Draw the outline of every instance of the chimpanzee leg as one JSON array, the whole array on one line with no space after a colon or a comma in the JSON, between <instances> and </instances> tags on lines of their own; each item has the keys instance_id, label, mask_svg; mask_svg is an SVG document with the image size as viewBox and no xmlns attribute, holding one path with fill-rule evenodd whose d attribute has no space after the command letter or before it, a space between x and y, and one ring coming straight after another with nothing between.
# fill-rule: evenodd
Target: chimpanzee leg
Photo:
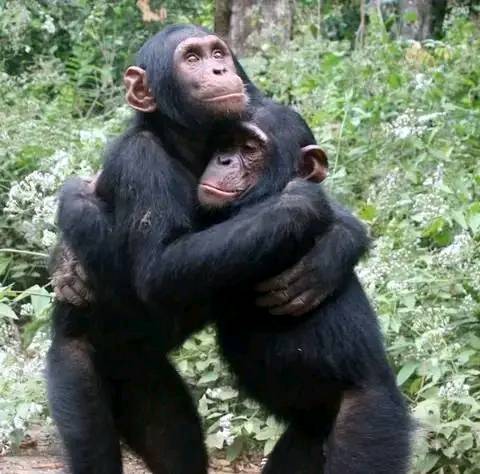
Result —
<instances>
[{"instance_id":1,"label":"chimpanzee leg","mask_svg":"<svg viewBox=\"0 0 480 474\"><path fill-rule=\"evenodd\" d=\"M266 465L262 472L264 474L322 474L325 461L324 447L331 427L331 416L326 416L326 413L321 413L314 429L297 424L291 424L279 440L270 456ZM312 418L316 417L312 412Z\"/></svg>"},{"instance_id":2,"label":"chimpanzee leg","mask_svg":"<svg viewBox=\"0 0 480 474\"><path fill-rule=\"evenodd\" d=\"M350 390L345 393L336 422L329 439L326 454L325 474L403 474L408 471L411 421L403 401L397 389L392 383L391 387L380 386L359 390Z\"/></svg>"},{"instance_id":3,"label":"chimpanzee leg","mask_svg":"<svg viewBox=\"0 0 480 474\"><path fill-rule=\"evenodd\" d=\"M165 357L140 377L123 383L118 401L117 418L119 429L127 444L142 457L153 474L207 474L208 462L200 421L189 393L182 380L170 362Z\"/></svg>"},{"instance_id":4,"label":"chimpanzee leg","mask_svg":"<svg viewBox=\"0 0 480 474\"><path fill-rule=\"evenodd\" d=\"M106 385L96 372L92 358L92 349L86 341L78 338L57 338L53 343L48 354L48 393L52 416L58 428L68 455L71 472L75 474L122 474L122 468L119 442L112 416L111 405Z\"/></svg>"}]
</instances>

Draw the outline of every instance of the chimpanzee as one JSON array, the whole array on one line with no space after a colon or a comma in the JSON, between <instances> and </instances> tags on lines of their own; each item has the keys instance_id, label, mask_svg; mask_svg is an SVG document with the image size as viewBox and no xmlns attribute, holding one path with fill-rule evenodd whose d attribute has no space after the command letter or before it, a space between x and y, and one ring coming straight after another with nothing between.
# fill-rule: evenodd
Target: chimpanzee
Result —
<instances>
[{"instance_id":1,"label":"chimpanzee","mask_svg":"<svg viewBox=\"0 0 480 474\"><path fill-rule=\"evenodd\" d=\"M143 457L152 471L160 473L206 474L207 460L199 419L189 394L179 376L166 358L167 352L208 321L208 304L200 300L191 305L181 303L159 307L140 298L149 295L155 268L150 265L169 243L192 228L194 221L196 179L203 170L202 155L203 145L214 124L239 117L245 110L249 99L242 78L236 73L236 60L222 40L194 26L175 26L166 29L147 42L138 53L137 64L126 70L127 102L138 111L132 125L108 151L103 171L96 183L96 190L104 198L101 202L102 213L95 213L90 206L67 200L60 210L59 223L66 243L80 260L95 293L96 302L87 309L57 302L53 316L53 341L48 357L48 391L52 413L66 448L73 473L118 473L122 472L119 443L120 436ZM63 195L82 196L92 185L71 182L63 191Z\"/></svg>"},{"instance_id":2,"label":"chimpanzee","mask_svg":"<svg viewBox=\"0 0 480 474\"><path fill-rule=\"evenodd\" d=\"M217 37L195 27L169 27L145 44L138 55L137 66L129 68L125 75L128 103L138 110L134 123L109 150L103 171L94 185L78 180L69 182L63 190L59 211L59 224L65 240L86 270L96 296L96 302L86 309L59 302L54 309L54 336L48 359L48 387L52 413L65 444L73 473L121 473L119 436L143 457L153 472L206 473L206 457L197 415L183 383L166 358L166 353L209 320L209 294L187 299L174 291L165 298L157 291L160 280L157 273L168 254L168 248L197 227L196 180L203 170L205 161L204 144L222 122L234 121L246 112L247 101L255 109L268 103L249 81L226 45ZM347 214L337 211L335 224L297 266L259 289L273 290L265 302L278 313L302 312L304 294L313 305L323 294L314 296L313 285L325 281L322 293L331 292L367 247L364 230ZM305 222L309 227L317 226L317 207L323 208L323 202L307 183L284 190L281 200L270 210L264 201L257 208L274 213L268 220L274 222L281 210L299 218L296 226L287 225L284 233L293 236L289 248ZM231 243L246 248L236 235L222 235L222 225L215 226L218 234L215 244ZM300 143L305 125L298 116L291 125L292 142ZM338 261L320 258L319 253L325 249L340 249ZM250 253L260 259L262 235L258 234ZM283 251L283 242L275 249L273 243L262 251L275 253ZM179 260L171 269L175 272L184 265ZM350 246L338 241L340 237L353 241ZM254 207L244 214L254 213Z\"/></svg>"},{"instance_id":3,"label":"chimpanzee","mask_svg":"<svg viewBox=\"0 0 480 474\"><path fill-rule=\"evenodd\" d=\"M286 184L296 173L291 163L298 163L297 174L320 182L325 176L325 157L316 146L306 146L300 160L294 158L299 148L288 144L281 134L278 140L278 119L281 105L256 109L250 124L232 130L215 154L201 177L198 193L200 203L210 211L205 231L181 238L167 249L168 261L181 261L179 271L173 274L163 271L157 297L174 290L181 282L196 294L214 289L212 312L218 328L218 341L223 354L245 391L288 424L287 429L274 450L263 472L270 474L310 473L347 474L398 474L408 472L411 429L410 417L387 361L376 317L354 272L325 301L302 318L273 317L252 302L252 286L258 278L262 279L294 261L313 245L318 226L308 228L292 214L283 213L283 202L294 198L284 193L278 194L279 187L286 185L285 191L298 184ZM324 226L320 233L328 231L328 200L316 218ZM289 217L291 227L303 226L295 241L282 228ZM283 252L263 254L280 240L284 241ZM230 246L230 235L241 236L244 245ZM219 244L217 229L226 223L222 230L226 238ZM251 240L258 242L255 251L251 251Z\"/></svg>"}]
</instances>

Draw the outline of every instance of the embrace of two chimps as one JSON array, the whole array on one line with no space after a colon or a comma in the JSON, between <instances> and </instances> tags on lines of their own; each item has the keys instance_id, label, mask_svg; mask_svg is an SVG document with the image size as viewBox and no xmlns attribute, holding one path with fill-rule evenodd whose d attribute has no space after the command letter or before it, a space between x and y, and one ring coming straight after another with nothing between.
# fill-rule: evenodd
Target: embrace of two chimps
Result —
<instances>
[{"instance_id":1,"label":"embrace of two chimps","mask_svg":"<svg viewBox=\"0 0 480 474\"><path fill-rule=\"evenodd\" d=\"M194 25L169 26L146 42L124 75L127 104L136 111L130 125L107 150L101 172L94 180L68 179L60 192L58 218L61 239L52 261L57 299L53 314L53 338L47 361L48 394L53 418L62 439L72 474L117 474L122 472L121 441L141 457L154 474L208 474L208 461L199 417L186 385L168 359L168 354L206 324L215 324L220 351L243 391L287 426L263 469L265 474L402 474L408 472L412 423L386 356L377 319L353 270L370 243L364 227L352 214L328 197L320 184L327 175L328 161L303 118L291 108L268 99L250 80L227 44L215 34Z\"/></svg>"}]
</instances>

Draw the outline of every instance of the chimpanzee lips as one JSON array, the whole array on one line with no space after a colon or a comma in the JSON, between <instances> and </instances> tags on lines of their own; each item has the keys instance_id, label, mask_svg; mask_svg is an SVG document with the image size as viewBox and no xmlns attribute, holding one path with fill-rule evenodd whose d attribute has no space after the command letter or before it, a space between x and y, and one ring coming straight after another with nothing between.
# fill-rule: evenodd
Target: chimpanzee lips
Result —
<instances>
[{"instance_id":1,"label":"chimpanzee lips","mask_svg":"<svg viewBox=\"0 0 480 474\"><path fill-rule=\"evenodd\" d=\"M199 187L203 190L202 191L208 194L212 194L222 198L230 198L235 197L242 193L245 190L239 189L241 190L228 190L220 189L207 183L200 183Z\"/></svg>"},{"instance_id":2,"label":"chimpanzee lips","mask_svg":"<svg viewBox=\"0 0 480 474\"><path fill-rule=\"evenodd\" d=\"M246 96L245 95L243 91L241 92L231 93L222 95L204 98L203 101L208 102L218 102L222 101L235 100L242 99Z\"/></svg>"}]
</instances>

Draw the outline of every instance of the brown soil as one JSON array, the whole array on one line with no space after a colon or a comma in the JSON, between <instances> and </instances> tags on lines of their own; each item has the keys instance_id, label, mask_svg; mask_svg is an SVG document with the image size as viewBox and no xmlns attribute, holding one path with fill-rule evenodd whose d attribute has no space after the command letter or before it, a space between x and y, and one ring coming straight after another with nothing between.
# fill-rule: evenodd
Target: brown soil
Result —
<instances>
[{"instance_id":1,"label":"brown soil","mask_svg":"<svg viewBox=\"0 0 480 474\"><path fill-rule=\"evenodd\" d=\"M10 456L0 457L0 474L61 474L66 473L66 471L61 457L44 454L36 454L38 455ZM250 462L239 462L235 464L231 464L224 460L220 459L212 460L212 465L209 474L230 474L234 473L255 474L260 473L260 467ZM127 454L124 461L124 474L147 474L150 472L136 459Z\"/></svg>"},{"instance_id":2,"label":"brown soil","mask_svg":"<svg viewBox=\"0 0 480 474\"><path fill-rule=\"evenodd\" d=\"M44 429L33 429L15 453L0 457L0 474L62 474L67 472L62 457L61 450L54 436ZM261 470L260 465L260 459L258 456L253 460L245 458L230 464L226 459L216 458L212 459L209 474L230 474L234 473L253 474L259 474ZM130 453L126 452L124 456L124 474L149 474L143 463Z\"/></svg>"}]
</instances>

